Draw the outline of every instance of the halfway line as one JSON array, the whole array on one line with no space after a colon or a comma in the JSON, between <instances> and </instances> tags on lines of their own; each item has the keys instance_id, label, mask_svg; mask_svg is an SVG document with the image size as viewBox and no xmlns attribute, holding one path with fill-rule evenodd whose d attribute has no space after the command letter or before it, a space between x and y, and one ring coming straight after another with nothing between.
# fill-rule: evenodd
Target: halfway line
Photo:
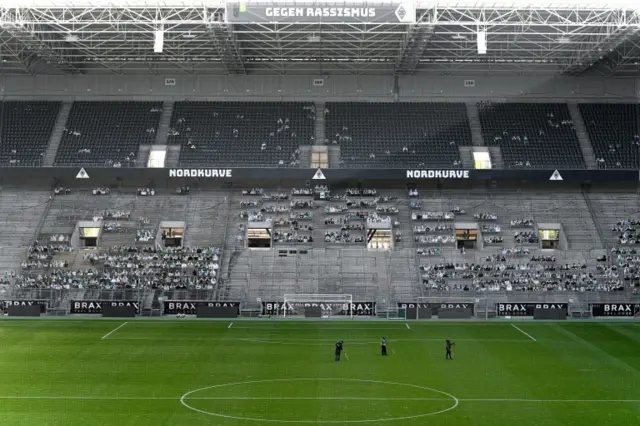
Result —
<instances>
[{"instance_id":1,"label":"halfway line","mask_svg":"<svg viewBox=\"0 0 640 426\"><path fill-rule=\"evenodd\" d=\"M112 330L108 333L104 335L101 339L102 340L104 340L109 336L127 324L128 324L128 322L124 322L124 323Z\"/></svg>"},{"instance_id":2,"label":"halfway line","mask_svg":"<svg viewBox=\"0 0 640 426\"><path fill-rule=\"evenodd\" d=\"M533 341L537 341L536 339L529 334L524 331L520 328L514 324L512 323L511 325L517 330L526 336Z\"/></svg>"},{"instance_id":3,"label":"halfway line","mask_svg":"<svg viewBox=\"0 0 640 426\"><path fill-rule=\"evenodd\" d=\"M427 397L422 398L418 397L351 397L347 396L341 397L326 397L322 396L312 397L245 397L222 396L218 397L187 397L188 400L290 400L357 400L394 401L451 401L452 398L435 397L431 398ZM169 397L139 396L0 396L0 400L83 400L94 401L101 400L110 401L114 400L131 401L178 400L180 396ZM634 403L640 403L640 399L537 399L515 398L458 398L457 400L461 402L505 402L528 403Z\"/></svg>"}]
</instances>

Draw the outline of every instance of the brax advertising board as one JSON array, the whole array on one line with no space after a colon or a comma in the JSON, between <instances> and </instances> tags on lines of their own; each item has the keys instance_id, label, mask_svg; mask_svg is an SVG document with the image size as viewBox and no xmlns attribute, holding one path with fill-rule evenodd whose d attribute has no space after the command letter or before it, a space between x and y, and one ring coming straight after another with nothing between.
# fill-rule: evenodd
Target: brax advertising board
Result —
<instances>
[{"instance_id":1,"label":"brax advertising board","mask_svg":"<svg viewBox=\"0 0 640 426\"><path fill-rule=\"evenodd\" d=\"M545 310L563 310L566 315L568 315L568 303L496 303L497 316L533 316L536 309Z\"/></svg>"},{"instance_id":2,"label":"brax advertising board","mask_svg":"<svg viewBox=\"0 0 640 426\"><path fill-rule=\"evenodd\" d=\"M640 303L608 303L604 304L591 304L591 312L593 317L636 317L640 316Z\"/></svg>"},{"instance_id":3,"label":"brax advertising board","mask_svg":"<svg viewBox=\"0 0 640 426\"><path fill-rule=\"evenodd\" d=\"M136 301L101 301L95 300L91 301L87 300L72 300L70 303L70 314L103 314L103 306L107 304L114 307L124 307L131 306L135 307L137 316L140 314L140 302Z\"/></svg>"},{"instance_id":4,"label":"brax advertising board","mask_svg":"<svg viewBox=\"0 0 640 426\"><path fill-rule=\"evenodd\" d=\"M238 315L240 312L240 302L218 302L196 301L184 301L172 300L172 301L163 301L163 314L166 315L184 314L189 315L196 315L199 306L218 307L236 307Z\"/></svg>"},{"instance_id":5,"label":"brax advertising board","mask_svg":"<svg viewBox=\"0 0 640 426\"><path fill-rule=\"evenodd\" d=\"M331 304L329 303L304 303L296 304L281 302L262 302L262 314L265 315L293 315L304 315L304 307L319 307L328 314L340 315L369 316L375 315L376 302L354 302L350 304L346 303Z\"/></svg>"}]
</instances>

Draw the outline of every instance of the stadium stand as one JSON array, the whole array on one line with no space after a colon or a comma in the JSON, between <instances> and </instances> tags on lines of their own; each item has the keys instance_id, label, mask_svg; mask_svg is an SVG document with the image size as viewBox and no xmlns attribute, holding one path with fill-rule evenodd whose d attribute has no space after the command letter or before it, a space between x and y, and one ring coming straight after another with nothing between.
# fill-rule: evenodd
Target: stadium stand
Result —
<instances>
[{"instance_id":1,"label":"stadium stand","mask_svg":"<svg viewBox=\"0 0 640 426\"><path fill-rule=\"evenodd\" d=\"M541 103L499 103L482 101L477 104L482 133L485 143L489 146L500 146L505 168L584 168L585 164L570 113L566 104L560 103L551 104Z\"/></svg>"},{"instance_id":2,"label":"stadium stand","mask_svg":"<svg viewBox=\"0 0 640 426\"><path fill-rule=\"evenodd\" d=\"M168 137L168 144L180 144L179 166L210 166L214 165L240 167L299 167L299 146L313 143L314 133L315 109L313 103L295 102L175 102Z\"/></svg>"},{"instance_id":3,"label":"stadium stand","mask_svg":"<svg viewBox=\"0 0 640 426\"><path fill-rule=\"evenodd\" d=\"M61 106L61 102L33 101L2 101L0 105L1 112L0 135L0 166L20 166L25 167L42 166L48 143Z\"/></svg>"},{"instance_id":4,"label":"stadium stand","mask_svg":"<svg viewBox=\"0 0 640 426\"><path fill-rule=\"evenodd\" d=\"M56 157L55 166L67 166L71 165L84 166L90 165L104 167L130 167L141 166L136 163L140 145L155 143L162 107L162 102L136 102L130 101L120 102L76 101L72 105Z\"/></svg>"},{"instance_id":5,"label":"stadium stand","mask_svg":"<svg viewBox=\"0 0 640 426\"><path fill-rule=\"evenodd\" d=\"M640 110L637 104L579 104L580 111L584 121L594 152L598 168L606 169L617 168L640 168L640 158L638 151L640 144Z\"/></svg>"},{"instance_id":6,"label":"stadium stand","mask_svg":"<svg viewBox=\"0 0 640 426\"><path fill-rule=\"evenodd\" d=\"M472 144L470 127L467 119L466 106L460 103L421 103L331 102L326 104L325 113L326 138L325 143L341 145L341 167L381 168L428 167L451 168L461 168L462 164L458 147Z\"/></svg>"}]
</instances>

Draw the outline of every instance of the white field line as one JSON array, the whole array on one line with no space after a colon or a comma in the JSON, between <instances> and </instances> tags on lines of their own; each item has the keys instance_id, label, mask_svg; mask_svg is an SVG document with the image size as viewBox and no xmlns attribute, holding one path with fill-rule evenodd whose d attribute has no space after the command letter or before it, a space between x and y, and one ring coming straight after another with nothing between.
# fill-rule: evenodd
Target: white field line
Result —
<instances>
[{"instance_id":1,"label":"white field line","mask_svg":"<svg viewBox=\"0 0 640 426\"><path fill-rule=\"evenodd\" d=\"M344 353L343 353L346 360L349 361L349 358L347 354L346 353L345 351Z\"/></svg>"},{"instance_id":2,"label":"white field line","mask_svg":"<svg viewBox=\"0 0 640 426\"><path fill-rule=\"evenodd\" d=\"M535 342L536 340L535 338L514 324L511 324L513 328L514 328L526 336L530 339Z\"/></svg>"},{"instance_id":3,"label":"white field line","mask_svg":"<svg viewBox=\"0 0 640 426\"><path fill-rule=\"evenodd\" d=\"M229 330L233 325L233 322L231 322L228 326Z\"/></svg>"},{"instance_id":4,"label":"white field line","mask_svg":"<svg viewBox=\"0 0 640 426\"><path fill-rule=\"evenodd\" d=\"M306 344L310 343L325 344L324 342L335 342L335 339L309 339L275 338L246 337L240 338L195 337L191 338L186 337L160 336L156 337L144 336L138 337L113 337L108 340L170 341L176 342L187 341L204 341L208 342L217 341L230 341L245 342L268 343L277 343ZM530 339L467 339L463 338L454 340L459 341L474 342L481 343L496 342L519 343L531 343ZM439 338L410 338L388 339L389 342L444 342L446 338L443 337ZM379 344L379 340L361 339L347 339L348 344Z\"/></svg>"},{"instance_id":5,"label":"white field line","mask_svg":"<svg viewBox=\"0 0 640 426\"><path fill-rule=\"evenodd\" d=\"M117 331L121 328L128 324L128 322L124 322L124 323L115 328L106 334L100 339L103 340L104 340L109 336Z\"/></svg>"},{"instance_id":6,"label":"white field line","mask_svg":"<svg viewBox=\"0 0 640 426\"><path fill-rule=\"evenodd\" d=\"M408 323L405 323L406 328L409 329L410 329L410 325L409 327Z\"/></svg>"},{"instance_id":7,"label":"white field line","mask_svg":"<svg viewBox=\"0 0 640 426\"><path fill-rule=\"evenodd\" d=\"M218 397L188 397L187 400L250 400L284 400L288 401L303 400L334 400L338 401L347 400L352 400L357 401L361 400L388 401L451 401L451 398L435 397L431 398L427 397L423 398L417 397L352 397L346 396L342 397L321 397L323 396L303 397L294 396L290 397L265 397L222 396ZM78 400L97 401L101 400L110 401L116 400L125 401L141 401L180 400L179 396L170 397L156 396L41 396L0 396L0 400ZM472 402L487 403L500 402L527 403L629 403L633 404L640 403L640 399L538 399L516 398L457 398L461 402Z\"/></svg>"}]
</instances>

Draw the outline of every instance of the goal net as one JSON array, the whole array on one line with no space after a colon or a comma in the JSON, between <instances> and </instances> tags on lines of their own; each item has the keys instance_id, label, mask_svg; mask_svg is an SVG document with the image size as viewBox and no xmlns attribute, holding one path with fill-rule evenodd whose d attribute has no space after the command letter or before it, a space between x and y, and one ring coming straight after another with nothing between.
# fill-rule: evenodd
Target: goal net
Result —
<instances>
[{"instance_id":1,"label":"goal net","mask_svg":"<svg viewBox=\"0 0 640 426\"><path fill-rule=\"evenodd\" d=\"M283 316L292 315L303 316L310 311L315 311L319 317L326 318L334 316L347 316L352 317L354 312L353 299L351 294L284 294L284 306L287 308L283 310Z\"/></svg>"}]
</instances>

